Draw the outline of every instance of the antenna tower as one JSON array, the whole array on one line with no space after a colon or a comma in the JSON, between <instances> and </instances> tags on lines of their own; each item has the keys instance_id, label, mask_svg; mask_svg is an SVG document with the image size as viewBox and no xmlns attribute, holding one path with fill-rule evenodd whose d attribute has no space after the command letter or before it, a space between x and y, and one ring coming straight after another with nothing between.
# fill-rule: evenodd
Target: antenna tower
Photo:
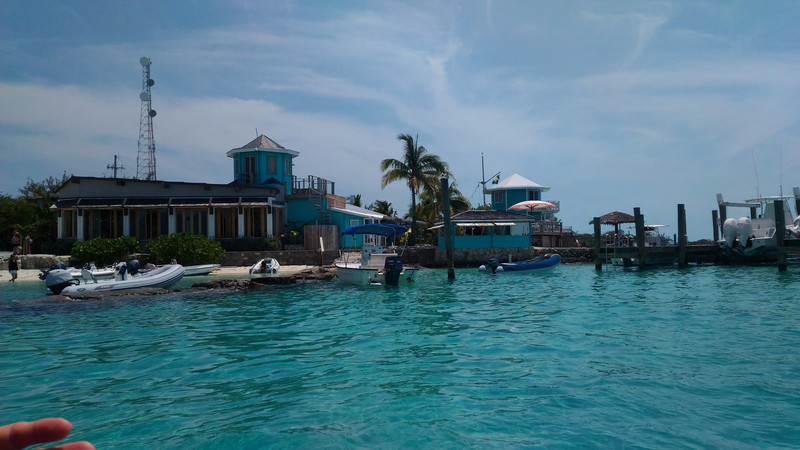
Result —
<instances>
[{"instance_id":1,"label":"antenna tower","mask_svg":"<svg viewBox=\"0 0 800 450\"><path fill-rule=\"evenodd\" d=\"M152 109L151 100L151 88L154 84L154 80L150 76L150 70L151 60L147 57L141 57L139 63L143 66L142 91L140 94L141 106L139 138L138 139L137 172L136 178L144 180L156 180L156 170L155 145L153 131L153 119L156 115L156 111Z\"/></svg>"}]
</instances>

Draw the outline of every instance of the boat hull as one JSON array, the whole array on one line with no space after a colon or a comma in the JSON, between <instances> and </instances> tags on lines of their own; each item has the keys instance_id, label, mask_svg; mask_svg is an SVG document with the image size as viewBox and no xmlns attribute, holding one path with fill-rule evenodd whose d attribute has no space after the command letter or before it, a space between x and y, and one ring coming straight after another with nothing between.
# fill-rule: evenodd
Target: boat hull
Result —
<instances>
[{"instance_id":1,"label":"boat hull","mask_svg":"<svg viewBox=\"0 0 800 450\"><path fill-rule=\"evenodd\" d=\"M179 281L184 277L185 270L183 266L179 265L166 265L138 276L132 276L123 280L103 280L95 283L82 281L80 284L67 286L61 292L62 294L105 291L113 291L142 288L167 288L173 285Z\"/></svg>"},{"instance_id":2,"label":"boat hull","mask_svg":"<svg viewBox=\"0 0 800 450\"><path fill-rule=\"evenodd\" d=\"M335 264L338 279L344 283L360 285L386 285L385 273L382 269L374 268L363 268L359 266L339 264ZM398 285L411 284L415 283L417 269L407 268L403 268L399 275Z\"/></svg>"},{"instance_id":3,"label":"boat hull","mask_svg":"<svg viewBox=\"0 0 800 450\"><path fill-rule=\"evenodd\" d=\"M205 265L184 266L185 272L184 276L193 276L208 275L214 270L220 267L220 264L203 264Z\"/></svg>"},{"instance_id":4,"label":"boat hull","mask_svg":"<svg viewBox=\"0 0 800 450\"><path fill-rule=\"evenodd\" d=\"M263 258L258 262L251 266L248 273L252 276L257 276L273 274L277 273L280 268L280 265L276 259L272 258Z\"/></svg>"},{"instance_id":5,"label":"boat hull","mask_svg":"<svg viewBox=\"0 0 800 450\"><path fill-rule=\"evenodd\" d=\"M537 273L549 272L556 268L561 263L561 257L556 254L548 256L541 256L533 259L508 263L500 263L495 271L498 272L514 272ZM480 271L492 272L490 264L486 264L479 267Z\"/></svg>"}]
</instances>

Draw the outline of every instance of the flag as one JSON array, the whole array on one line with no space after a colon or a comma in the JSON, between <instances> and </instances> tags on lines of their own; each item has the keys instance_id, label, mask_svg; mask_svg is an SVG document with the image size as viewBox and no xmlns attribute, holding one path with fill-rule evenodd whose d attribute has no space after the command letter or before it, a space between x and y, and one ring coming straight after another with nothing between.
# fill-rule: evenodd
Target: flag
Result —
<instances>
[{"instance_id":1,"label":"flag","mask_svg":"<svg viewBox=\"0 0 800 450\"><path fill-rule=\"evenodd\" d=\"M499 182L499 176L495 176L492 180L492 184L498 184Z\"/></svg>"}]
</instances>

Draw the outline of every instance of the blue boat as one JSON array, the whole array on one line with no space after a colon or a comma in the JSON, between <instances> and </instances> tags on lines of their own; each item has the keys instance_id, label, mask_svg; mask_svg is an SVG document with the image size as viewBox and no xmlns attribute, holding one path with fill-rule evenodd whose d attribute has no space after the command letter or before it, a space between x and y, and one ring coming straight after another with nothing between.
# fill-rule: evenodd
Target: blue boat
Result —
<instances>
[{"instance_id":1,"label":"blue boat","mask_svg":"<svg viewBox=\"0 0 800 450\"><path fill-rule=\"evenodd\" d=\"M499 272L516 271L522 272L522 271L535 273L546 272L552 270L560 264L562 258L557 254L545 254L532 259L514 262L505 263L501 263L495 258L490 259L487 263L479 267L479 271L495 273Z\"/></svg>"}]
</instances>

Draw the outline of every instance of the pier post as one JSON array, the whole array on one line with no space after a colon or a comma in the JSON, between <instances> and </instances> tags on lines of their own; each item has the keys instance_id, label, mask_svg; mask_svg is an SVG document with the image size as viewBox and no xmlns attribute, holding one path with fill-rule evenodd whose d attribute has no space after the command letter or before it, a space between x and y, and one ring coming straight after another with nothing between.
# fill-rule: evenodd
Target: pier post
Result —
<instances>
[{"instance_id":1,"label":"pier post","mask_svg":"<svg viewBox=\"0 0 800 450\"><path fill-rule=\"evenodd\" d=\"M718 214L717 210L712 210L713 233L713 239L714 243L718 242L720 238L720 232L718 224L720 223L718 220Z\"/></svg>"},{"instance_id":2,"label":"pier post","mask_svg":"<svg viewBox=\"0 0 800 450\"><path fill-rule=\"evenodd\" d=\"M601 245L601 225L599 217L594 217L593 221L594 227L594 239L595 261L595 269L598 271L602 270L602 261L600 253Z\"/></svg>"},{"instance_id":3,"label":"pier post","mask_svg":"<svg viewBox=\"0 0 800 450\"><path fill-rule=\"evenodd\" d=\"M793 187L793 192L795 199L795 211L799 216L800 214L800 187Z\"/></svg>"},{"instance_id":4,"label":"pier post","mask_svg":"<svg viewBox=\"0 0 800 450\"><path fill-rule=\"evenodd\" d=\"M448 269L448 280L455 280L453 252L453 229L450 216L449 192L448 179L447 175L443 174L440 178L441 184L442 201L444 232L446 247L446 260Z\"/></svg>"},{"instance_id":5,"label":"pier post","mask_svg":"<svg viewBox=\"0 0 800 450\"><path fill-rule=\"evenodd\" d=\"M721 235L722 233L722 228L724 223L727 218L726 206L722 199L722 194L717 194L718 201L719 215L719 221L717 225Z\"/></svg>"},{"instance_id":6,"label":"pier post","mask_svg":"<svg viewBox=\"0 0 800 450\"><path fill-rule=\"evenodd\" d=\"M645 245L646 239L644 225L644 218L640 211L640 207L635 207L634 210L635 225L636 231L636 236L638 259L638 266L640 270L646 267L646 252Z\"/></svg>"},{"instance_id":7,"label":"pier post","mask_svg":"<svg viewBox=\"0 0 800 450\"><path fill-rule=\"evenodd\" d=\"M678 252L678 267L681 268L686 266L687 262L686 252L687 238L685 206L685 204L677 204L678 222L678 234L677 238Z\"/></svg>"},{"instance_id":8,"label":"pier post","mask_svg":"<svg viewBox=\"0 0 800 450\"><path fill-rule=\"evenodd\" d=\"M774 200L775 221L776 231L775 236L777 251L777 261L779 273L787 270L787 263L786 252L783 248L786 230L785 225L785 218L783 212L783 200Z\"/></svg>"}]
</instances>

